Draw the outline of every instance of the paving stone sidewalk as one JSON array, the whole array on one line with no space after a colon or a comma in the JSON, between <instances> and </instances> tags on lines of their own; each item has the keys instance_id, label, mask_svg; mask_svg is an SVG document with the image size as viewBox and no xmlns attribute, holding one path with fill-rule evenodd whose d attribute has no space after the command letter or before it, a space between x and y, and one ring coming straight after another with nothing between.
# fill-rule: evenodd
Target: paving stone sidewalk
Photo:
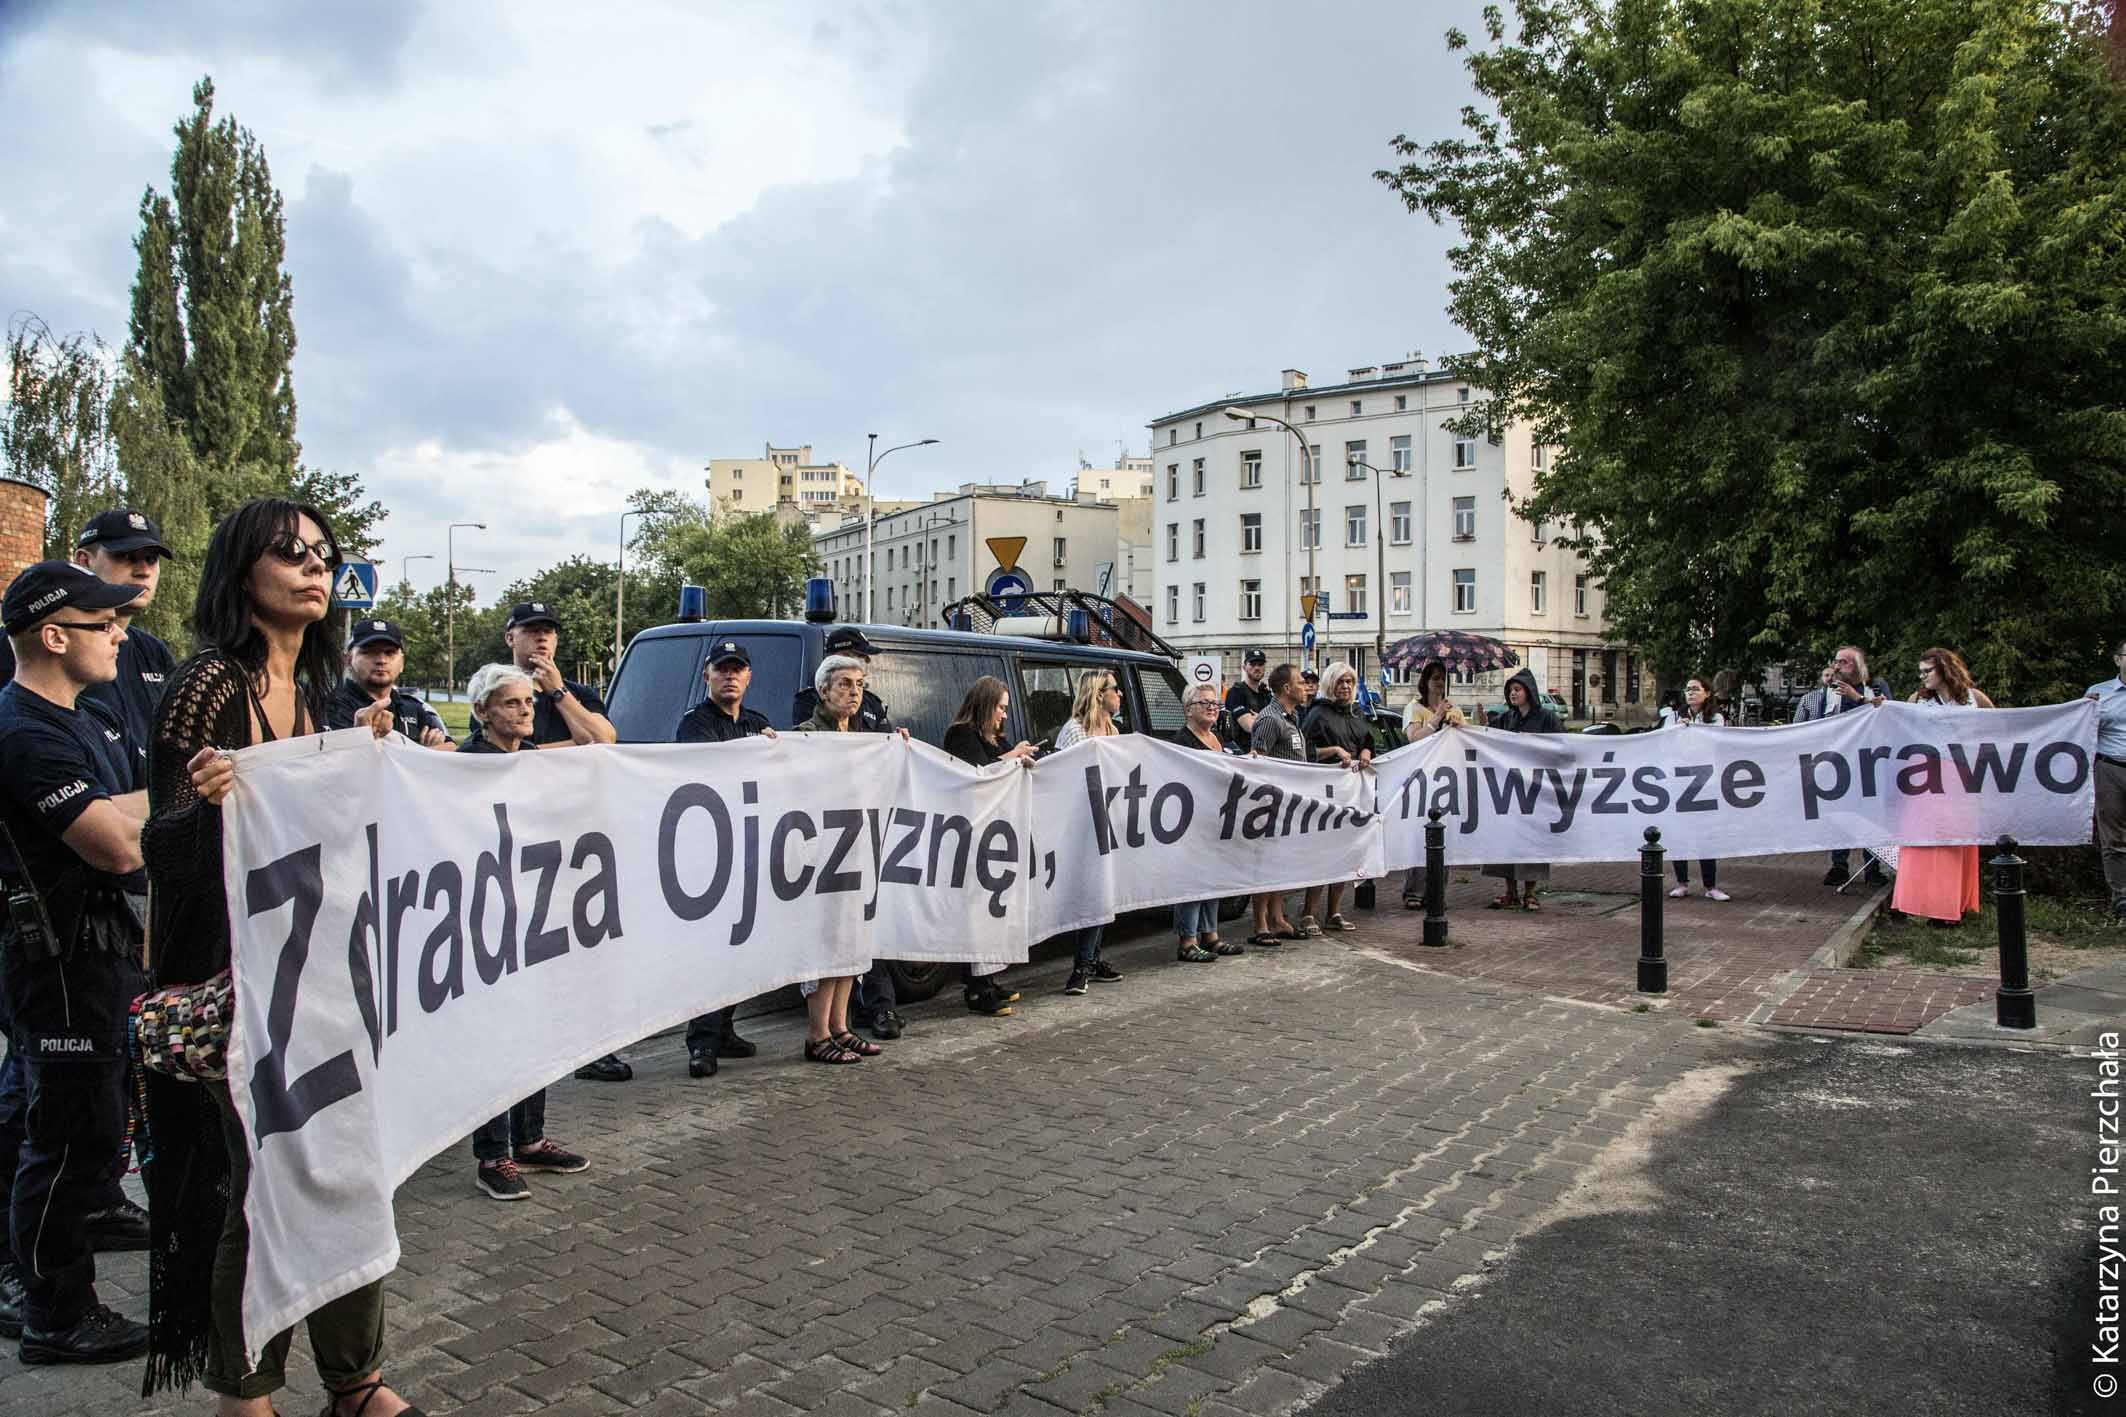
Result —
<instances>
[{"instance_id":1,"label":"paving stone sidewalk","mask_svg":"<svg viewBox=\"0 0 2126 1417\"><path fill-rule=\"evenodd\" d=\"M794 1018L755 1021L763 1056L692 1082L674 1037L639 1047L631 1085L556 1084L548 1112L553 1135L597 1160L586 1175L535 1179L531 1202L501 1206L475 1194L467 1147L429 1165L400 1192L403 1264L390 1281L390 1375L433 1414L830 1413L1195 1414L1286 1412L1386 1346L1546 1210L1662 1091L1696 1068L1754 1053L1753 1035L1700 1029L1674 1012L1631 1014L1414 966L1386 918L1357 934L1203 966L1176 965L1163 935L1112 951L1130 978L1080 999L1059 996L1060 964L1014 971L1025 998L1013 1019L973 1018L951 997L911 1011L916 1026L885 1058L842 1070L801 1064ZM209 1411L205 1393L141 1402L138 1367L28 1371L0 1357L0 1410L63 1417ZM140 1256L105 1257L105 1294L127 1312L142 1312ZM319 1391L300 1338L282 1412L314 1411Z\"/></svg>"}]
</instances>

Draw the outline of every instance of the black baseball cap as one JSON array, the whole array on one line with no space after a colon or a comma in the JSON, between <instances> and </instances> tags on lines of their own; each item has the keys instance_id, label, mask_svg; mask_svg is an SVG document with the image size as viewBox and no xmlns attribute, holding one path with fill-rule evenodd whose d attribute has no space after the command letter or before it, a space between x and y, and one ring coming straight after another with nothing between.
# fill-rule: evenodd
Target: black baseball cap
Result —
<instances>
[{"instance_id":1,"label":"black baseball cap","mask_svg":"<svg viewBox=\"0 0 2126 1417\"><path fill-rule=\"evenodd\" d=\"M825 649L828 654L841 653L853 654L868 658L877 657L880 652L872 643L867 640L860 629L854 626L842 626L829 632L825 640Z\"/></svg>"},{"instance_id":2,"label":"black baseball cap","mask_svg":"<svg viewBox=\"0 0 2126 1417\"><path fill-rule=\"evenodd\" d=\"M127 509L113 509L91 518L77 540L77 548L99 548L114 554L125 554L151 549L168 558L175 554L162 542L157 524L143 514Z\"/></svg>"},{"instance_id":3,"label":"black baseball cap","mask_svg":"<svg viewBox=\"0 0 2126 1417\"><path fill-rule=\"evenodd\" d=\"M386 641L403 649L403 636L395 623L381 619L366 619L355 622L349 642L349 649L358 649L375 642Z\"/></svg>"},{"instance_id":4,"label":"black baseball cap","mask_svg":"<svg viewBox=\"0 0 2126 1417\"><path fill-rule=\"evenodd\" d=\"M1267 664L1268 658L1264 650L1258 648L1247 651L1243 657L1243 665Z\"/></svg>"},{"instance_id":5,"label":"black baseball cap","mask_svg":"<svg viewBox=\"0 0 2126 1417\"><path fill-rule=\"evenodd\" d=\"M558 632L560 625L558 616L549 603L542 601L530 601L514 604L505 623L505 630L519 627L526 624L543 623L553 624Z\"/></svg>"},{"instance_id":6,"label":"black baseball cap","mask_svg":"<svg viewBox=\"0 0 2126 1417\"><path fill-rule=\"evenodd\" d=\"M1301 678L1308 682L1318 683L1320 677L1318 672L1311 668L1301 671Z\"/></svg>"},{"instance_id":7,"label":"black baseball cap","mask_svg":"<svg viewBox=\"0 0 2126 1417\"><path fill-rule=\"evenodd\" d=\"M8 584L0 611L6 634L16 635L63 609L71 607L90 610L113 609L128 605L142 594L142 586L107 582L86 568L65 561L45 560L26 567Z\"/></svg>"},{"instance_id":8,"label":"black baseball cap","mask_svg":"<svg viewBox=\"0 0 2126 1417\"><path fill-rule=\"evenodd\" d=\"M750 668L750 654L744 646L734 641L726 640L717 642L711 649L708 661L711 666L715 667L734 660Z\"/></svg>"}]
</instances>

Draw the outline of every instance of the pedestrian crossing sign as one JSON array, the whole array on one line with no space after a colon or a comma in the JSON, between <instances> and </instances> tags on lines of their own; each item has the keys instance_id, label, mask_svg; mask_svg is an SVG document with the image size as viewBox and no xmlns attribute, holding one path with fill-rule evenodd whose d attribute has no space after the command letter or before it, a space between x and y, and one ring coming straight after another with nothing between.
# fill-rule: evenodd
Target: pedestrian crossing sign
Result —
<instances>
[{"instance_id":1,"label":"pedestrian crossing sign","mask_svg":"<svg viewBox=\"0 0 2126 1417\"><path fill-rule=\"evenodd\" d=\"M343 563L335 574L332 595L333 609L368 609L374 606L376 595L376 568L374 563L363 561L349 561Z\"/></svg>"}]
</instances>

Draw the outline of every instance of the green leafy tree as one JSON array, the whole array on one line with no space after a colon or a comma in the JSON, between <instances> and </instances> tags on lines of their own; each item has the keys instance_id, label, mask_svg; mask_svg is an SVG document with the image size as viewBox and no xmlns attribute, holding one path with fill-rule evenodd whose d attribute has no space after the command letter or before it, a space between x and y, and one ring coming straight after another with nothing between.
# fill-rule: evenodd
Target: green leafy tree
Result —
<instances>
[{"instance_id":1,"label":"green leafy tree","mask_svg":"<svg viewBox=\"0 0 2126 1417\"><path fill-rule=\"evenodd\" d=\"M126 503L154 519L176 557L164 562L155 602L139 618L144 627L180 647L185 643L184 629L195 603L201 562L211 530L207 501L207 478L186 437L168 418L157 383L141 375L136 355L127 351L110 405L110 425L121 456Z\"/></svg>"},{"instance_id":2,"label":"green leafy tree","mask_svg":"<svg viewBox=\"0 0 2126 1417\"><path fill-rule=\"evenodd\" d=\"M1495 7L1467 64L1485 106L1465 109L1461 136L1395 143L1405 165L1377 174L1413 209L1459 226L1450 309L1478 347L1451 367L1496 396L1476 422L1531 421L1537 438L1563 447L1524 513L1579 525L1617 631L1678 669L1820 658L1848 638L1895 666L1933 642L1960 648L1995 695L2023 703L2072 693L2104 666L2103 643L2120 633L2126 586L2114 525L2126 475L2126 103L2094 12L2031 0L1519 0L1512 25Z\"/></svg>"},{"instance_id":3,"label":"green leafy tree","mask_svg":"<svg viewBox=\"0 0 2126 1417\"><path fill-rule=\"evenodd\" d=\"M9 477L41 487L48 495L44 555L67 558L86 519L121 500L122 490L109 416L113 361L109 350L91 333L58 338L34 315L18 315L10 322L7 340L7 403L0 411L0 447Z\"/></svg>"},{"instance_id":4,"label":"green leafy tree","mask_svg":"<svg viewBox=\"0 0 2126 1417\"><path fill-rule=\"evenodd\" d=\"M780 618L801 609L805 579L819 573L823 564L815 554L809 529L802 523L779 525L772 514L764 513L681 527L672 536L670 553L687 582L704 586L708 615L714 618Z\"/></svg>"},{"instance_id":5,"label":"green leafy tree","mask_svg":"<svg viewBox=\"0 0 2126 1417\"><path fill-rule=\"evenodd\" d=\"M615 564L577 555L511 585L488 614L476 618L478 639L468 645L466 620L462 613L459 620L460 678L480 664L509 658L502 631L509 605L532 600L550 605L561 630L557 660L565 676L601 682L612 673L616 579ZM654 569L639 573L629 569L626 596L626 635L630 638L644 628L668 621L676 601L676 577Z\"/></svg>"},{"instance_id":6,"label":"green leafy tree","mask_svg":"<svg viewBox=\"0 0 2126 1417\"><path fill-rule=\"evenodd\" d=\"M168 424L181 431L205 477L205 508L210 526L252 496L285 495L312 502L329 516L343 545L357 552L370 546L384 510L364 497L359 478L307 468L300 459L292 369L296 340L291 282L284 269L284 208L260 144L231 118L214 119L212 79L202 79L193 91L194 111L177 125L170 196L148 189L142 197L129 337L139 376L152 382Z\"/></svg>"}]
</instances>

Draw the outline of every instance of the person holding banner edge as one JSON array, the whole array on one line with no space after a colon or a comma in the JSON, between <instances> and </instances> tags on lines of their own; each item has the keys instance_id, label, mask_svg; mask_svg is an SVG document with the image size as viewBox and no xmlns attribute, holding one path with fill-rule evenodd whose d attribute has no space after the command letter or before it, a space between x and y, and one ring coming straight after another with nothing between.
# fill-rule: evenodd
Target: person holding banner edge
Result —
<instances>
[{"instance_id":1,"label":"person holding banner edge","mask_svg":"<svg viewBox=\"0 0 2126 1417\"><path fill-rule=\"evenodd\" d=\"M1562 733L1563 729L1554 712L1544 705L1533 672L1524 666L1510 677L1505 688L1506 708L1494 718L1490 727L1507 732ZM1508 863L1484 865L1482 874L1504 879L1504 891L1487 908L1538 911L1536 884L1549 878L1550 867L1543 863Z\"/></svg>"},{"instance_id":2,"label":"person holding banner edge","mask_svg":"<svg viewBox=\"0 0 2126 1417\"><path fill-rule=\"evenodd\" d=\"M703 670L706 697L680 718L673 737L676 742L721 743L757 736L772 740L778 736L765 715L744 706L744 698L752 678L750 652L735 640L721 640L712 647ZM691 1018L685 1035L690 1078L715 1077L721 1058L747 1058L757 1055L757 1046L735 1033L735 1003Z\"/></svg>"},{"instance_id":3,"label":"person holding banner edge","mask_svg":"<svg viewBox=\"0 0 2126 1417\"><path fill-rule=\"evenodd\" d=\"M1718 727L1726 725L1720 702L1712 693L1704 677L1694 676L1686 682L1683 693L1683 705L1670 726L1684 729L1696 724ZM1718 902L1728 901L1732 897L1717 888L1717 859L1700 859L1698 863L1707 899ZM1677 884L1669 893L1671 899L1685 899L1691 894L1689 860L1679 853L1672 862Z\"/></svg>"},{"instance_id":4,"label":"person holding banner edge","mask_svg":"<svg viewBox=\"0 0 2126 1417\"><path fill-rule=\"evenodd\" d=\"M976 769L1004 761L1014 761L1030 769L1037 751L1032 743L1023 740L1008 748L1003 745L1003 730L1009 711L1008 686L993 675L983 675L973 683L943 736L941 749ZM1020 994L1002 987L997 978L1005 966L978 967L969 962L962 966L963 998L970 1011L996 1017L1009 1016Z\"/></svg>"},{"instance_id":5,"label":"person holding banner edge","mask_svg":"<svg viewBox=\"0 0 2126 1417\"><path fill-rule=\"evenodd\" d=\"M1889 689L1886 681L1870 677L1866 656L1858 646L1846 645L1837 649L1831 664L1831 679L1824 693L1821 717L1828 717L1857 708L1878 705L1888 701ZM1838 848L1830 853L1830 866L1822 880L1825 885L1843 888L1853 877L1850 865L1851 848ZM1876 859L1869 854L1864 873L1865 884L1875 886L1886 884L1887 879Z\"/></svg>"},{"instance_id":6,"label":"person holding banner edge","mask_svg":"<svg viewBox=\"0 0 2126 1417\"><path fill-rule=\"evenodd\" d=\"M1304 690L1297 666L1287 662L1271 670L1266 680L1273 701L1257 715L1250 737L1250 750L1255 755L1279 760L1304 762L1308 760L1307 740L1295 721ZM1305 938L1286 916L1283 892L1265 892L1255 895L1251 903L1254 931L1247 943L1257 948L1281 948L1285 941Z\"/></svg>"},{"instance_id":7,"label":"person holding banner edge","mask_svg":"<svg viewBox=\"0 0 2126 1417\"><path fill-rule=\"evenodd\" d=\"M1177 942L1177 959L1181 962L1215 962L1218 958L1242 955L1246 948L1237 942L1223 942L1218 933L1219 897L1205 900L1181 902L1172 907ZM1183 695L1184 723L1170 738L1179 747L1222 754L1226 748L1215 731L1222 706L1214 684L1191 684Z\"/></svg>"},{"instance_id":8,"label":"person holding banner edge","mask_svg":"<svg viewBox=\"0 0 2126 1417\"><path fill-rule=\"evenodd\" d=\"M1449 675L1445 661L1435 659L1424 664L1417 677L1417 693L1404 710L1403 727L1406 742L1415 743L1446 727L1463 727L1466 721L1462 712L1451 703L1448 690ZM1404 879L1402 898L1406 910L1423 909L1424 866L1420 864L1409 868Z\"/></svg>"},{"instance_id":9,"label":"person holding banner edge","mask_svg":"<svg viewBox=\"0 0 2126 1417\"><path fill-rule=\"evenodd\" d=\"M1933 926L1949 928L1980 909L1980 854L1977 846L1902 846L1897 855L1898 870L1890 908L1904 915L1926 917ZM1994 704L1974 683L1965 662L1954 651L1936 646L1923 652L1916 667L1922 687L1908 701L1948 709L1993 708Z\"/></svg>"},{"instance_id":10,"label":"person holding banner edge","mask_svg":"<svg viewBox=\"0 0 2126 1417\"><path fill-rule=\"evenodd\" d=\"M2098 705L2096 760L2093 769L2095 791L2094 834L2100 848L2103 869L2115 919L2126 923L2126 638L2113 644L2112 659L2117 672L2111 680L2090 686L2085 696Z\"/></svg>"},{"instance_id":11,"label":"person holding banner edge","mask_svg":"<svg viewBox=\"0 0 2126 1417\"><path fill-rule=\"evenodd\" d=\"M326 685L337 678L340 653L326 624L331 578L341 559L329 525L321 512L280 499L258 499L234 511L211 534L192 620L203 649L175 672L159 711L150 758L149 816L140 840L152 883L149 971L156 985L199 984L230 968L231 916L223 882L221 806L235 783L229 753L252 744L318 732ZM199 1382L219 1396L219 1417L271 1417L270 1394L283 1386L290 1331L268 1339L253 1363L245 1354L241 1304L250 1244L244 1203L250 1174L250 1146L226 1081L187 1081L150 1071L144 1076L154 1159L142 1169L151 1198L150 1339L144 1394ZM385 1296L379 1279L326 1303L305 1319L316 1363L330 1394L333 1417L391 1417L420 1412L381 1381ZM381 738L393 730L386 706L371 705L357 719Z\"/></svg>"},{"instance_id":12,"label":"person holding banner edge","mask_svg":"<svg viewBox=\"0 0 2126 1417\"><path fill-rule=\"evenodd\" d=\"M1302 726L1312 761L1339 764L1353 770L1371 767L1371 725L1356 709L1357 672L1348 662L1336 662L1321 673L1321 692L1305 715ZM1346 884L1341 881L1308 889L1299 928L1304 934L1318 935L1328 931L1355 931L1358 927L1341 913L1340 908Z\"/></svg>"}]
</instances>

